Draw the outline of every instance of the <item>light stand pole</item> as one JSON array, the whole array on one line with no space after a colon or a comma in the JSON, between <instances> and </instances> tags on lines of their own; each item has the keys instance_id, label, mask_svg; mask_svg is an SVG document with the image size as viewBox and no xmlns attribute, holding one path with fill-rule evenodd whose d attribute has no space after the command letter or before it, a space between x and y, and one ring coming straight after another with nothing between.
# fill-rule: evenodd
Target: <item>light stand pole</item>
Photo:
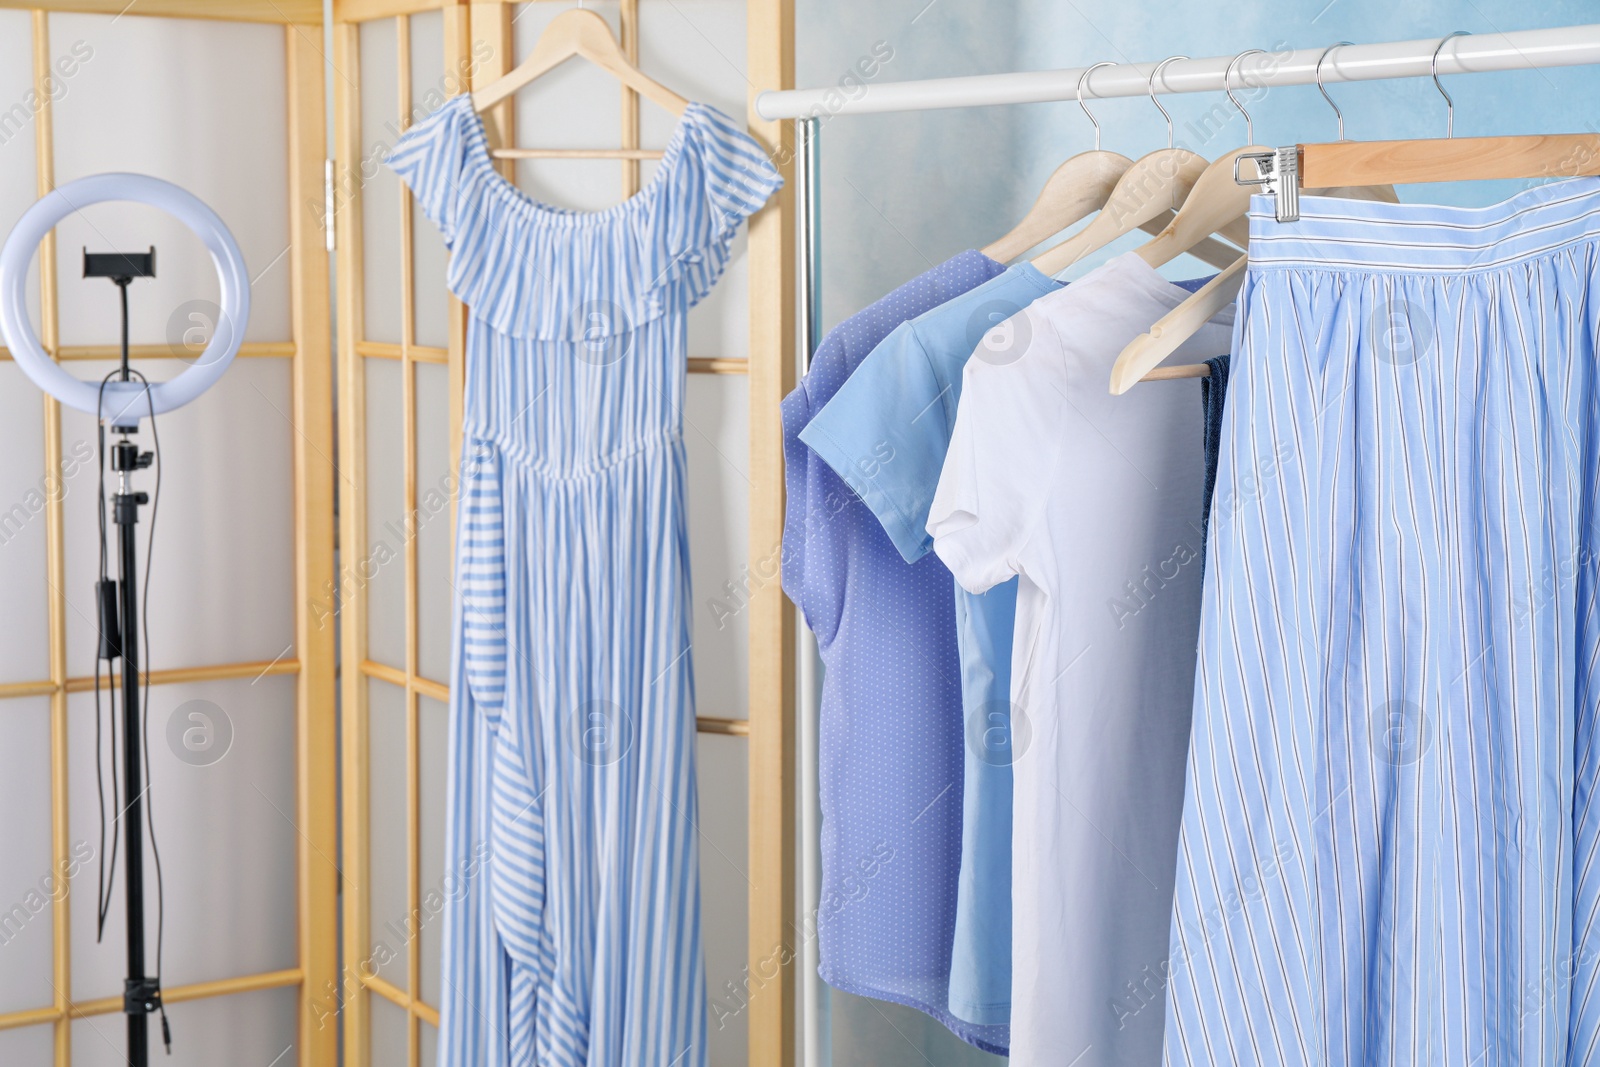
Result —
<instances>
[{"instance_id":1,"label":"light stand pole","mask_svg":"<svg viewBox=\"0 0 1600 1067\"><path fill-rule=\"evenodd\" d=\"M130 436L137 432L137 415L134 411L131 425L117 425L114 418L110 429L121 437L111 447L111 468L117 477L117 490L112 498L114 523L117 529L119 563L114 630L110 618L101 617L102 630L116 636L101 648L120 657L123 704L123 778L126 801L117 811L124 828L126 971L123 1010L127 1017L127 1050L130 1067L148 1067L148 1016L161 1008L160 979L146 974L144 876L143 870L145 787L142 783L144 733L141 726L140 656L139 647L140 624L136 534L139 507L149 502L149 494L132 489L132 474L151 465L152 453L140 450ZM153 247L145 254L90 254L85 249L83 277L107 277L119 288L121 309L121 382L130 382L128 288L135 277L155 277L155 251ZM99 602L105 614L109 599L102 589ZM163 1016L163 1036L170 1049L170 1035Z\"/></svg>"},{"instance_id":2,"label":"light stand pole","mask_svg":"<svg viewBox=\"0 0 1600 1067\"><path fill-rule=\"evenodd\" d=\"M146 976L143 856L144 788L141 784L142 752L138 598L135 531L139 507L149 501L147 493L130 489L132 472L150 465L151 452L142 452L126 435L128 427L117 427L125 436L112 447L112 468L118 476L118 491L113 498L113 512L119 540L119 620L124 743L123 762L126 803L119 811L123 821L127 965L123 1008L127 1016L128 1054L131 1067L148 1067L148 1016L160 1006L159 980Z\"/></svg>"}]
</instances>

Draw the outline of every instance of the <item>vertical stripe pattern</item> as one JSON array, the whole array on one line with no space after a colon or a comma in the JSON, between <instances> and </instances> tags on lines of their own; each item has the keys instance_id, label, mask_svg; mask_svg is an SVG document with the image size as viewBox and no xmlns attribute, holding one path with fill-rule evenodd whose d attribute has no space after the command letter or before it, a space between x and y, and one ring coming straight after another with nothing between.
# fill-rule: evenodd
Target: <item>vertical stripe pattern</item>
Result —
<instances>
[{"instance_id":1,"label":"vertical stripe pattern","mask_svg":"<svg viewBox=\"0 0 1600 1067\"><path fill-rule=\"evenodd\" d=\"M414 127L389 157L451 248L449 286L470 306L455 608L443 989L439 1057L441 1067L695 1067L706 1062L706 993L700 926L683 412L687 313L721 275L737 225L764 202L781 181L756 144L713 108L695 103L682 117L654 177L637 195L604 212L576 213L534 201L494 172L479 119L463 95Z\"/></svg>"},{"instance_id":2,"label":"vertical stripe pattern","mask_svg":"<svg viewBox=\"0 0 1600 1067\"><path fill-rule=\"evenodd\" d=\"M1169 973L1166 1063L1498 1067L1595 1063L1600 1054L1600 1019L1595 721L1600 644L1595 547L1600 530L1600 385L1595 372L1600 180L1578 179L1541 186L1486 209L1304 199L1301 222L1277 224L1266 197L1252 203L1250 269L1241 295L1213 508Z\"/></svg>"}]
</instances>

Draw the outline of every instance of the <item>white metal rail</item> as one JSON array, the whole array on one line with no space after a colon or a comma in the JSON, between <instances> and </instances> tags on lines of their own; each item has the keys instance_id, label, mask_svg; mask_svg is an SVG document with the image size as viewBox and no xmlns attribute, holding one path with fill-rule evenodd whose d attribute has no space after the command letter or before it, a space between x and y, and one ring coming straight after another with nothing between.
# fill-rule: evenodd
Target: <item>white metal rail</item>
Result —
<instances>
[{"instance_id":1,"label":"white metal rail","mask_svg":"<svg viewBox=\"0 0 1600 1067\"><path fill-rule=\"evenodd\" d=\"M1323 83L1426 77L1438 48L1438 74L1484 73L1600 63L1600 24L1459 36L1440 46L1440 38L1342 46L1323 62ZM756 113L768 120L1069 100L1076 98L1078 81L1087 67L869 84L850 96L837 87L762 92L756 99ZM1326 46L1250 56L1239 63L1233 75L1234 88L1314 84L1317 63ZM1224 91L1224 75L1234 56L1171 61L1163 70L1155 91L1164 94ZM1085 98L1145 96L1156 62L1116 65L1098 70L1085 83Z\"/></svg>"}]
</instances>

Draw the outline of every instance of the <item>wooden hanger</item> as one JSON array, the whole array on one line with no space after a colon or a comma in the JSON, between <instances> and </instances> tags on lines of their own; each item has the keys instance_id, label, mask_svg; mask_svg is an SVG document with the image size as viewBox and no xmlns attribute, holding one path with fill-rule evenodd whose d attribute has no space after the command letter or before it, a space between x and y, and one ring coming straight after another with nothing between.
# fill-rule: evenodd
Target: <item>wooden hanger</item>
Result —
<instances>
[{"instance_id":1,"label":"wooden hanger","mask_svg":"<svg viewBox=\"0 0 1600 1067\"><path fill-rule=\"evenodd\" d=\"M1447 138L1305 144L1288 145L1262 157L1263 185L1276 201L1279 221L1292 221L1298 217L1298 190L1302 187L1386 185L1521 178L1594 176L1600 173L1600 134L1533 135L1453 138L1453 100L1438 79L1437 64L1439 52L1449 40L1464 33L1459 30L1443 39L1434 54L1431 75L1447 106Z\"/></svg>"},{"instance_id":2,"label":"wooden hanger","mask_svg":"<svg viewBox=\"0 0 1600 1067\"><path fill-rule=\"evenodd\" d=\"M1004 264L1098 210L1106 204L1119 179L1134 162L1128 157L1114 152L1096 150L1075 155L1063 162L1050 176L1030 209L1013 229L982 249L983 254Z\"/></svg>"},{"instance_id":3,"label":"wooden hanger","mask_svg":"<svg viewBox=\"0 0 1600 1067\"><path fill-rule=\"evenodd\" d=\"M1248 146L1225 154L1207 166L1193 185L1177 213L1161 232L1133 251L1152 266L1159 267L1173 260L1212 234L1220 234L1242 248L1248 243L1248 211L1250 191L1237 185L1234 180L1235 163L1258 148Z\"/></svg>"},{"instance_id":4,"label":"wooden hanger","mask_svg":"<svg viewBox=\"0 0 1600 1067\"><path fill-rule=\"evenodd\" d=\"M1115 152L1083 153L1064 162L1049 179L1032 208L1013 230L981 251L990 258L1005 263L1083 218L1103 208L1108 202L1121 174L1134 162ZM1190 254L1214 267L1222 268L1232 263L1240 253L1239 249L1207 237L1189 250ZM1137 222L1136 227L1153 235L1159 233L1176 215L1171 209L1162 208L1154 217ZM1070 262L1053 269L1039 268L1047 274L1056 273ZM1119 159L1123 169L1116 169ZM1099 158L1085 161L1088 156Z\"/></svg>"},{"instance_id":5,"label":"wooden hanger","mask_svg":"<svg viewBox=\"0 0 1600 1067\"><path fill-rule=\"evenodd\" d=\"M1310 144L1298 145L1300 182L1305 186L1404 184L1521 178L1593 176L1600 173L1600 134L1564 134Z\"/></svg>"},{"instance_id":6,"label":"wooden hanger","mask_svg":"<svg viewBox=\"0 0 1600 1067\"><path fill-rule=\"evenodd\" d=\"M1242 247L1247 247L1249 191L1235 180L1239 161L1262 151L1258 146L1248 145L1219 157L1200 175L1173 221L1155 238L1134 252L1155 268L1173 260L1204 237L1221 231L1227 234ZM1152 367L1153 351L1168 343L1167 355L1194 333L1232 299L1241 284L1247 257L1243 254L1218 275L1123 350L1111 371L1111 393L1122 393L1144 374L1133 374L1134 366ZM1265 51L1251 48L1234 57L1225 72L1225 92L1247 122L1247 142L1253 141L1253 120L1231 91L1231 71L1246 56ZM1158 364L1166 355L1153 359Z\"/></svg>"},{"instance_id":7,"label":"wooden hanger","mask_svg":"<svg viewBox=\"0 0 1600 1067\"><path fill-rule=\"evenodd\" d=\"M1151 266L1158 267L1173 260L1210 235L1220 233L1242 249L1248 242L1247 214L1251 192L1234 181L1234 174L1238 160L1258 149L1252 145L1225 154L1207 166L1195 182L1176 215L1158 235L1134 251Z\"/></svg>"},{"instance_id":8,"label":"wooden hanger","mask_svg":"<svg viewBox=\"0 0 1600 1067\"><path fill-rule=\"evenodd\" d=\"M1159 366L1235 299L1242 284L1248 256L1240 257L1205 285L1123 349L1112 369L1109 391L1118 396L1142 381L1207 376L1209 372L1205 364L1189 364L1167 367ZM1310 195L1398 203L1398 198L1392 186L1360 186L1306 191Z\"/></svg>"},{"instance_id":9,"label":"wooden hanger","mask_svg":"<svg viewBox=\"0 0 1600 1067\"><path fill-rule=\"evenodd\" d=\"M1118 180L1132 165L1130 157L1101 149L1099 123L1083 101L1084 84L1095 69L1116 64L1104 61L1095 64L1081 74L1077 84L1077 101L1094 128L1095 146L1092 151L1079 153L1066 160L1053 172L1024 218L1009 232L982 249L982 253L1002 263L1007 262L1102 207L1107 201Z\"/></svg>"},{"instance_id":10,"label":"wooden hanger","mask_svg":"<svg viewBox=\"0 0 1600 1067\"><path fill-rule=\"evenodd\" d=\"M1247 256L1242 256L1232 264L1124 348L1113 366L1110 378L1110 393L1120 396L1139 381L1208 376L1209 370L1203 363L1166 368L1158 366L1186 341L1194 336L1214 317L1235 300L1244 278Z\"/></svg>"},{"instance_id":11,"label":"wooden hanger","mask_svg":"<svg viewBox=\"0 0 1600 1067\"><path fill-rule=\"evenodd\" d=\"M1198 177L1174 219L1155 238L1136 249L1135 253L1152 266L1158 267L1174 259L1206 237L1221 232L1243 248L1249 240L1246 217L1251 191L1235 182L1239 160L1247 155L1256 156L1264 150L1252 143L1243 148L1227 153L1209 165ZM1230 77L1234 66L1251 54L1264 54L1264 49L1247 49L1233 58L1225 72L1225 93L1247 122L1246 142L1253 142L1253 119L1233 93Z\"/></svg>"},{"instance_id":12,"label":"wooden hanger","mask_svg":"<svg viewBox=\"0 0 1600 1067\"><path fill-rule=\"evenodd\" d=\"M1208 161L1196 154L1177 148L1161 150L1143 157L1132 165L1112 191L1105 205L1088 225L1065 241L1030 261L1044 274L1054 275L1138 228L1157 235L1163 233L1177 216L1173 209L1174 200L1181 205L1208 166ZM1223 266L1237 256L1237 251L1230 253ZM1194 243L1209 240L1209 232Z\"/></svg>"},{"instance_id":13,"label":"wooden hanger","mask_svg":"<svg viewBox=\"0 0 1600 1067\"><path fill-rule=\"evenodd\" d=\"M605 20L593 10L574 8L557 15L539 38L529 56L513 70L472 95L473 108L481 113L571 58L582 58L608 72L625 85L676 115L682 115L689 105L689 101L646 75L627 58Z\"/></svg>"},{"instance_id":14,"label":"wooden hanger","mask_svg":"<svg viewBox=\"0 0 1600 1067\"><path fill-rule=\"evenodd\" d=\"M1083 84L1095 68L1112 65L1108 60L1088 68L1080 78L1078 88L1080 106L1095 128L1095 150L1076 154L1060 165L1047 181L1035 202L1021 221L1009 232L982 249L983 254L1002 263L1009 261L1106 205L1119 181L1135 165L1128 156L1100 149L1099 124L1082 99ZM1239 253L1218 241L1206 240L1197 244L1192 254L1214 266L1226 266ZM1169 210L1138 223L1150 233L1159 233L1173 215Z\"/></svg>"},{"instance_id":15,"label":"wooden hanger","mask_svg":"<svg viewBox=\"0 0 1600 1067\"><path fill-rule=\"evenodd\" d=\"M1159 365L1236 298L1244 277L1248 257L1241 258L1153 325L1150 331L1137 337L1123 349L1112 368L1109 391L1119 396L1140 381L1206 376L1209 372L1203 363L1166 367ZM1310 191L1317 195L1398 203L1398 197L1392 185L1353 185ZM1322 63L1338 44L1327 49L1319 59L1316 73L1318 89L1336 113L1340 141L1345 137L1342 113L1322 84L1320 73ZM1226 212L1224 194L1217 192L1218 216ZM1242 158L1249 148L1230 154L1235 159ZM1244 210L1248 209L1248 188L1245 187Z\"/></svg>"},{"instance_id":16,"label":"wooden hanger","mask_svg":"<svg viewBox=\"0 0 1600 1067\"><path fill-rule=\"evenodd\" d=\"M1033 265L1046 274L1054 275L1126 234L1158 218L1167 217L1182 203L1208 164L1204 158L1188 150L1174 147L1172 118L1155 94L1155 82L1163 66L1188 56L1172 56L1158 63L1151 72L1148 84L1151 101L1161 112L1168 126L1168 146L1148 154L1126 168L1105 200L1103 208L1090 224L1065 241L1032 260Z\"/></svg>"}]
</instances>

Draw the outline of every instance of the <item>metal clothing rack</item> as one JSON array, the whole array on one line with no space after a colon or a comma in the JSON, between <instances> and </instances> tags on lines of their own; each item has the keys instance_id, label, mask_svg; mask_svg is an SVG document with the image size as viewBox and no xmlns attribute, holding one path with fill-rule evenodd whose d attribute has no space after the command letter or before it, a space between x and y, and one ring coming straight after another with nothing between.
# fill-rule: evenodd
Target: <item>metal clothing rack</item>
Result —
<instances>
[{"instance_id":1,"label":"metal clothing rack","mask_svg":"<svg viewBox=\"0 0 1600 1067\"><path fill-rule=\"evenodd\" d=\"M876 83L855 98L840 99L837 87L767 91L757 94L753 112L765 121L795 120L797 221L799 226L798 355L802 374L822 336L821 257L820 139L822 120L840 115L876 114L1027 103L1123 97L1227 91L1229 70L1243 53L1205 58L1107 64L1053 70ZM1329 56L1326 46L1260 54L1253 64L1240 64L1236 77L1251 88L1317 84L1319 62L1322 83L1385 80L1600 64L1600 23L1574 26L1456 36L1444 43L1444 34L1417 40L1345 45ZM817 733L813 715L799 714L799 812L802 836L801 914L814 915L820 893L820 860L817 831ZM826 1065L831 1044L829 1011L817 973L815 940L807 940L801 959L803 1050L807 1067ZM800 707L807 710L816 696L815 639L800 629Z\"/></svg>"}]
</instances>

